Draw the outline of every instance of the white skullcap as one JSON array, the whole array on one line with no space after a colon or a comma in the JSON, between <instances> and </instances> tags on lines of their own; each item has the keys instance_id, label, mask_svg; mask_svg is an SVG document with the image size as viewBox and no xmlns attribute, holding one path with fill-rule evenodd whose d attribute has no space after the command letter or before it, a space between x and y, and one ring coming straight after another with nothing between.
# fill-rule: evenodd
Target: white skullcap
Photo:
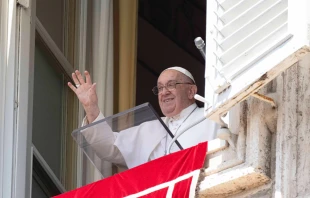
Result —
<instances>
[{"instance_id":1,"label":"white skullcap","mask_svg":"<svg viewBox=\"0 0 310 198\"><path fill-rule=\"evenodd\" d=\"M191 73L187 70L181 67L175 66L173 67L171 67L164 70L164 71L167 70L174 70L178 71L182 73L188 77L195 83L195 81Z\"/></svg>"}]
</instances>

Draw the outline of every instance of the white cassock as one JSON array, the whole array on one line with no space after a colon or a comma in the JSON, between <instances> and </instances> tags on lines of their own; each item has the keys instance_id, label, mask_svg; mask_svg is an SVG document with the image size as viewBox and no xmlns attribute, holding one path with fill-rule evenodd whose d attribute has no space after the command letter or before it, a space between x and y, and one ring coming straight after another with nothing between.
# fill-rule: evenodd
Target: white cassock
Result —
<instances>
[{"instance_id":1,"label":"white cassock","mask_svg":"<svg viewBox=\"0 0 310 198\"><path fill-rule=\"evenodd\" d=\"M172 139L158 121L150 121L141 124L138 126L121 131L120 133L109 130L104 130L98 125L82 131L82 133L86 140L91 146L99 158L124 166L131 168L157 158L164 156ZM187 130L177 139L178 141L184 149L196 145L201 142L208 141L216 138L216 131L218 127L215 122L205 119L205 120ZM203 108L198 108L196 104L194 103L182 111L179 115L172 117L162 117L163 121L174 135L179 134L191 125L204 117ZM173 144L170 151L175 152L179 150L176 144ZM101 112L94 122L95 122L104 118Z\"/></svg>"}]
</instances>

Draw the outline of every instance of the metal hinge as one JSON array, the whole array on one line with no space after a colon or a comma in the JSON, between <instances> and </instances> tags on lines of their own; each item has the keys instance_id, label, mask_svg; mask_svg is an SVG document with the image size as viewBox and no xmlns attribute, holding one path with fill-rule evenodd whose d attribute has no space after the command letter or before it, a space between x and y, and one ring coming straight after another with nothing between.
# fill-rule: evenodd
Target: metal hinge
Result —
<instances>
[{"instance_id":1,"label":"metal hinge","mask_svg":"<svg viewBox=\"0 0 310 198\"><path fill-rule=\"evenodd\" d=\"M17 3L23 7L25 8L29 8L29 0L17 0Z\"/></svg>"}]
</instances>

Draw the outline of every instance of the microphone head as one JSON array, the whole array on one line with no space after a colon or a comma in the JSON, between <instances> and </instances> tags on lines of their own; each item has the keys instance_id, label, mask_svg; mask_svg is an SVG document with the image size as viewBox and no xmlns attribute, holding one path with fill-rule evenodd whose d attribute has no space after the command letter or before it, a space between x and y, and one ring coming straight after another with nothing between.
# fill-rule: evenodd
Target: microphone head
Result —
<instances>
[{"instance_id":1,"label":"microphone head","mask_svg":"<svg viewBox=\"0 0 310 198\"><path fill-rule=\"evenodd\" d=\"M202 38L200 37L198 37L194 39L195 44L198 49L203 49L205 45L205 44Z\"/></svg>"}]
</instances>

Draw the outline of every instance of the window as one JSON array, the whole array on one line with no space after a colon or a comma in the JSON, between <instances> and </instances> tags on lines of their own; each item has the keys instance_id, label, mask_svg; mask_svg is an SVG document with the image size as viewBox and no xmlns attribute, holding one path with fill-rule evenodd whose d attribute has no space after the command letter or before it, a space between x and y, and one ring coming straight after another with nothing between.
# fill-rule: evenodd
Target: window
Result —
<instances>
[{"instance_id":1,"label":"window","mask_svg":"<svg viewBox=\"0 0 310 198\"><path fill-rule=\"evenodd\" d=\"M33 106L33 120L32 141L34 150L33 163L33 180L34 184L33 189L33 198L36 193L42 193L49 197L77 187L77 147L71 136L73 129L77 128L78 112L78 104L75 95L66 84L71 80L71 74L74 70L73 66L75 57L73 56L75 48L75 32L74 28L68 29L65 24L75 24L75 8L76 4L68 1L56 1L49 6L40 1L37 1L36 41L35 46L34 77ZM58 14L57 20L53 20L53 14L47 10L49 7L56 10ZM65 32L70 35L70 42L65 42ZM43 19L43 24L39 20ZM55 28L62 29L56 31Z\"/></svg>"},{"instance_id":2,"label":"window","mask_svg":"<svg viewBox=\"0 0 310 198\"><path fill-rule=\"evenodd\" d=\"M56 70L53 62L48 60L48 54L44 54L44 51L37 45L35 50L34 81L33 122L32 142L60 181L61 177L61 172L63 168L61 165L64 157L62 145L65 140L63 136L65 128L65 119L63 110L65 109L66 103L65 88L66 90L64 75Z\"/></svg>"}]
</instances>

